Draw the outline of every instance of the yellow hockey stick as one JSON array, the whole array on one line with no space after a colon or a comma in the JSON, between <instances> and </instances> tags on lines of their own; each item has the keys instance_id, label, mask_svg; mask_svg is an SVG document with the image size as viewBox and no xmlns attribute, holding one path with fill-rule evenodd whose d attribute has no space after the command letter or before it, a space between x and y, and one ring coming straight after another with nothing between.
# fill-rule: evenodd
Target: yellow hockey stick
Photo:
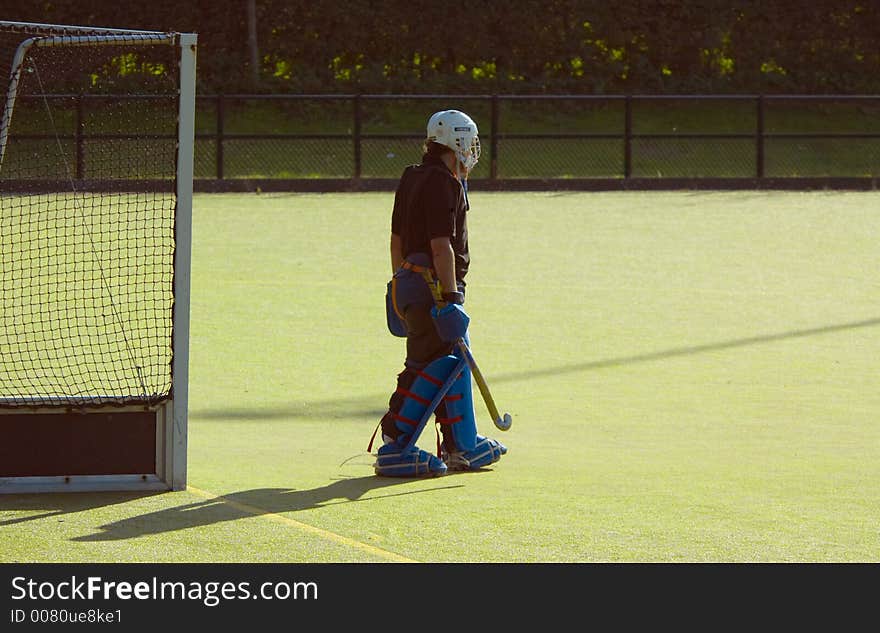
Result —
<instances>
[{"instance_id":1,"label":"yellow hockey stick","mask_svg":"<svg viewBox=\"0 0 880 633\"><path fill-rule=\"evenodd\" d=\"M505 431L509 430L512 424L512 416L506 412L500 415L488 386L468 346L463 338L459 338L455 343L461 352L470 369L495 426L499 429ZM439 280L434 279L430 272L426 270L421 273L432 292L435 303L439 309L447 304L442 297Z\"/></svg>"}]
</instances>

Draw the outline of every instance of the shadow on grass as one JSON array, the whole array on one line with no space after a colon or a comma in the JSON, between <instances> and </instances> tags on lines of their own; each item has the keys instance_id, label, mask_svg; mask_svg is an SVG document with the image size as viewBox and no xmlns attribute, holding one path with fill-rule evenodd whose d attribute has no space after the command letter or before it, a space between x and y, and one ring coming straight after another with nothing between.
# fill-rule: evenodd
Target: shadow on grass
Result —
<instances>
[{"instance_id":1,"label":"shadow on grass","mask_svg":"<svg viewBox=\"0 0 880 633\"><path fill-rule=\"evenodd\" d=\"M457 485L440 486L427 489L404 490L400 489L362 499L367 492L388 488L396 488L422 480L387 478L371 476L341 479L325 486L308 490L280 488L266 488L241 491L118 521L100 526L100 532L91 535L76 537L72 541L85 542L119 540L205 526L257 516L272 515L282 515L340 503L363 502L372 502L391 497L436 491L461 487Z\"/></svg>"},{"instance_id":2,"label":"shadow on grass","mask_svg":"<svg viewBox=\"0 0 880 633\"><path fill-rule=\"evenodd\" d=\"M520 381L580 372L625 366L671 358L757 345L799 338L805 338L880 325L880 317L858 321L800 330L795 330L699 345L678 347L654 352L525 371L508 373L486 377L489 384ZM191 416L196 419L223 420L247 419L252 421L311 417L320 419L357 418L368 417L377 420L385 413L385 408L377 408L375 404L387 401L388 394L322 401L303 402L280 408L258 409L207 409L191 411Z\"/></svg>"},{"instance_id":3,"label":"shadow on grass","mask_svg":"<svg viewBox=\"0 0 880 633\"><path fill-rule=\"evenodd\" d=\"M693 346L686 346L642 354L621 357L560 366L552 368L504 374L495 378L492 382L502 382L523 380L531 378L542 377L624 366L676 357L694 355L706 352L711 352L799 338L803 338L880 325L880 317L861 321L801 330L790 331Z\"/></svg>"},{"instance_id":4,"label":"shadow on grass","mask_svg":"<svg viewBox=\"0 0 880 633\"><path fill-rule=\"evenodd\" d=\"M133 500L163 494L159 491L151 492L74 492L39 494L0 494L0 511L33 511L38 513L16 518L0 520L0 528L54 516L61 516L129 502Z\"/></svg>"},{"instance_id":5,"label":"shadow on grass","mask_svg":"<svg viewBox=\"0 0 880 633\"><path fill-rule=\"evenodd\" d=\"M376 425L387 409L378 407L377 403L387 402L390 391L389 394L347 398L335 398L331 400L323 401L296 402L282 407L266 408L235 408L203 409L190 411L190 419L221 420L243 420L258 421L295 418L312 418L324 420L358 418L374 418Z\"/></svg>"}]
</instances>

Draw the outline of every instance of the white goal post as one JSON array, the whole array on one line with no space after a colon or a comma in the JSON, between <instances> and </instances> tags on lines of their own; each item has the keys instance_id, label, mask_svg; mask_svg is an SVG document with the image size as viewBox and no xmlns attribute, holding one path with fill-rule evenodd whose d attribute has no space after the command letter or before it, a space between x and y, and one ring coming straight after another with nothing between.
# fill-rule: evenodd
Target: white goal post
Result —
<instances>
[{"instance_id":1,"label":"white goal post","mask_svg":"<svg viewBox=\"0 0 880 633\"><path fill-rule=\"evenodd\" d=\"M191 231L197 34L0 21L0 95L4 95L0 123L0 375L0 493L77 491L180 490L187 486L187 464ZM82 116L83 103L94 104L95 114ZM139 95L138 82L141 78L150 88ZM159 58L146 51L162 48Z\"/></svg>"}]
</instances>

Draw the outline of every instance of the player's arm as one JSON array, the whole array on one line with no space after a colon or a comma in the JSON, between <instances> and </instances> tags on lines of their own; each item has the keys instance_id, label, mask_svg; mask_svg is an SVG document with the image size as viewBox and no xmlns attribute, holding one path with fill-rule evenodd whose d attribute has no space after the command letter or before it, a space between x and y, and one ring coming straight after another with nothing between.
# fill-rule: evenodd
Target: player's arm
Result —
<instances>
[{"instance_id":1,"label":"player's arm","mask_svg":"<svg viewBox=\"0 0 880 633\"><path fill-rule=\"evenodd\" d=\"M440 281L441 287L443 293L453 292L457 291L457 286L455 274L455 260L453 248L449 237L439 237L431 239L431 245L435 274Z\"/></svg>"},{"instance_id":2,"label":"player's arm","mask_svg":"<svg viewBox=\"0 0 880 633\"><path fill-rule=\"evenodd\" d=\"M392 269L392 274L398 270L404 261L403 254L402 238L406 208L406 198L402 191L406 190L403 186L411 167L407 167L403 173L395 193L394 201L391 220L390 243L390 257Z\"/></svg>"},{"instance_id":3,"label":"player's arm","mask_svg":"<svg viewBox=\"0 0 880 633\"><path fill-rule=\"evenodd\" d=\"M392 274L399 269L403 262L402 247L402 241L400 236L392 231L390 239L390 254L392 270Z\"/></svg>"}]
</instances>

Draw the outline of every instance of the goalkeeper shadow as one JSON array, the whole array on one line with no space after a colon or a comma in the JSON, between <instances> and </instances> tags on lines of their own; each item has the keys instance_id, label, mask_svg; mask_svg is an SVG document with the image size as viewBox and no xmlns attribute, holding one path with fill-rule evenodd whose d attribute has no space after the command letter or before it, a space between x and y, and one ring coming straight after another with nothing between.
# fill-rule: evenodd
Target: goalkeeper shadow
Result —
<instances>
[{"instance_id":1,"label":"goalkeeper shadow","mask_svg":"<svg viewBox=\"0 0 880 633\"><path fill-rule=\"evenodd\" d=\"M406 484L416 483L421 480L387 478L371 476L339 479L325 486L311 489L299 490L292 488L261 488L215 496L211 493L191 488L190 492L206 498L202 500L132 517L99 526L99 531L92 534L71 539L78 542L87 542L121 540L208 526L258 516L275 517L341 503L364 502L380 502L386 498L458 488L462 485L441 485L430 488L406 489ZM365 497L367 493L386 488L393 489L378 495Z\"/></svg>"}]
</instances>

